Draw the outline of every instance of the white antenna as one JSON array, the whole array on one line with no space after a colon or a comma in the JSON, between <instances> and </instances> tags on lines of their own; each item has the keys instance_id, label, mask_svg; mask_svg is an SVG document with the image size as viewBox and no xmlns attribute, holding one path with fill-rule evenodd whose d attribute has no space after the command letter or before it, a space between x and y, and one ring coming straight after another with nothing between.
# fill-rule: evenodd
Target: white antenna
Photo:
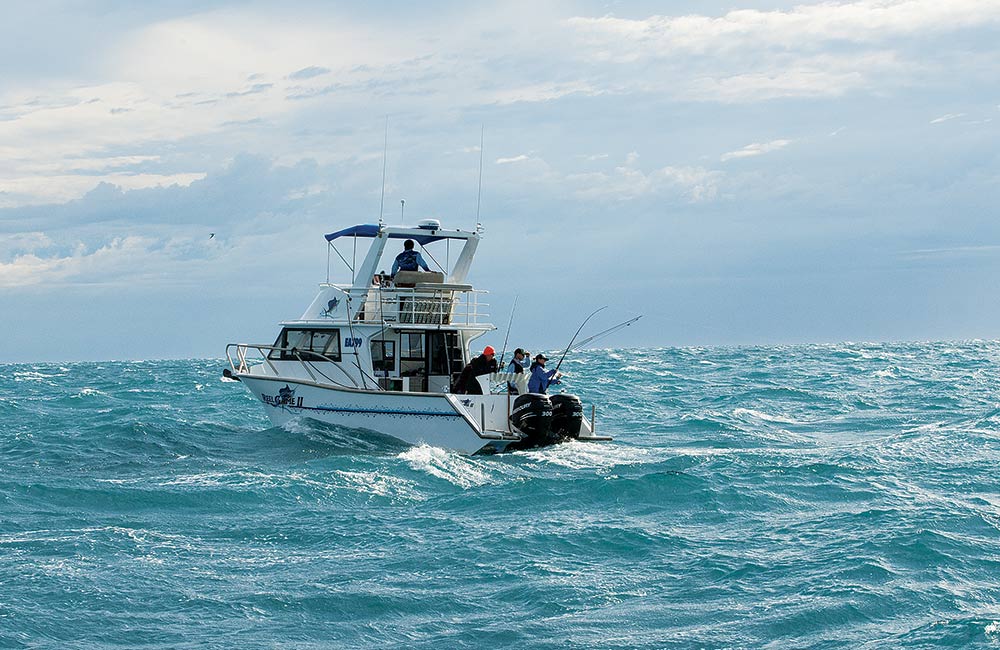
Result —
<instances>
[{"instance_id":1,"label":"white antenna","mask_svg":"<svg viewBox=\"0 0 1000 650\"><path fill-rule=\"evenodd\" d=\"M380 206L379 226L383 224L384 197L386 172L387 145L389 116L386 115L384 142L383 161L382 182Z\"/></svg>"},{"instance_id":2,"label":"white antenna","mask_svg":"<svg viewBox=\"0 0 1000 650\"><path fill-rule=\"evenodd\" d=\"M484 153L484 134L485 128L482 124L481 133L480 160L479 169L479 177L477 201L477 205L476 220L478 225L480 218L480 210L482 190L483 159Z\"/></svg>"}]
</instances>

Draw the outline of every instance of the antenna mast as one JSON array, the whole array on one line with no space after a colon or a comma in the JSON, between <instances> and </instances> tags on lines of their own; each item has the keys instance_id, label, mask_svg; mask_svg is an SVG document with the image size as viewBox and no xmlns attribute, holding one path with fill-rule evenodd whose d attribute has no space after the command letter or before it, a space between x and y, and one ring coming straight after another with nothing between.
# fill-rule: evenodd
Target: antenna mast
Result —
<instances>
[{"instance_id":1,"label":"antenna mast","mask_svg":"<svg viewBox=\"0 0 1000 650\"><path fill-rule=\"evenodd\" d=\"M382 182L380 204L380 208L379 225L382 225L383 221L384 199L386 172L387 146L389 116L386 114L384 141L383 159Z\"/></svg>"},{"instance_id":2,"label":"antenna mast","mask_svg":"<svg viewBox=\"0 0 1000 650\"><path fill-rule=\"evenodd\" d=\"M476 221L478 225L480 221L480 210L482 190L483 159L484 153L484 136L485 126L481 125L481 132L480 158L479 169L479 175L477 201Z\"/></svg>"}]
</instances>

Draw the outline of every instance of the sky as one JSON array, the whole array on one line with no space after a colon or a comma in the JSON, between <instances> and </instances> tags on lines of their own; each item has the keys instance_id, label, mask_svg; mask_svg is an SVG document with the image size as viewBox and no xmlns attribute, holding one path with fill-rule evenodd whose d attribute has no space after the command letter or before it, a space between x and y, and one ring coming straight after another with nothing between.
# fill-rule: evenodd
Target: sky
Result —
<instances>
[{"instance_id":1,"label":"sky","mask_svg":"<svg viewBox=\"0 0 1000 650\"><path fill-rule=\"evenodd\" d=\"M806 2L325 2L11 0L0 27L0 362L221 357L228 342L273 342L278 322L301 314L328 273L325 233L360 223L437 220L451 228L485 228L471 280L485 290L496 331L479 341L499 345L510 327L510 346L552 350L564 347L587 315L605 305L580 337L641 314L640 322L600 342L608 347L736 345L999 338L1000 330L1000 3L995 0L873 0Z\"/></svg>"}]
</instances>

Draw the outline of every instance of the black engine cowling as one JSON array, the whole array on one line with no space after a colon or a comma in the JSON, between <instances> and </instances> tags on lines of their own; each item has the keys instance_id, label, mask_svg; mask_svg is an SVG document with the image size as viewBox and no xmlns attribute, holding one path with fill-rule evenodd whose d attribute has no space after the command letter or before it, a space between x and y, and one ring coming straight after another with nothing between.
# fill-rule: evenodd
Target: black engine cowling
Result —
<instances>
[{"instance_id":1,"label":"black engine cowling","mask_svg":"<svg viewBox=\"0 0 1000 650\"><path fill-rule=\"evenodd\" d=\"M582 427L583 415L583 406L581 401L577 396L569 394L557 394L550 397L553 411L552 415L551 428L552 433L562 437L578 438Z\"/></svg>"},{"instance_id":2,"label":"black engine cowling","mask_svg":"<svg viewBox=\"0 0 1000 650\"><path fill-rule=\"evenodd\" d=\"M529 394L518 395L513 404L510 419L512 424L528 436L527 441L534 445L548 444L550 435L553 416L553 407L549 397L543 394Z\"/></svg>"}]
</instances>

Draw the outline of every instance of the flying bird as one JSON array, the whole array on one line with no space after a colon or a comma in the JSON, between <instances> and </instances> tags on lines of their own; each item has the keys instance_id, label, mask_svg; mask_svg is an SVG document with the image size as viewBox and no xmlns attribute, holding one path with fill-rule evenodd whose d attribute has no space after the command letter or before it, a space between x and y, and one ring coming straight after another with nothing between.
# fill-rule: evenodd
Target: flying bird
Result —
<instances>
[{"instance_id":1,"label":"flying bird","mask_svg":"<svg viewBox=\"0 0 1000 650\"><path fill-rule=\"evenodd\" d=\"M210 233L210 235L209 239L210 239L214 238L215 234L214 232L212 233Z\"/></svg>"}]
</instances>

